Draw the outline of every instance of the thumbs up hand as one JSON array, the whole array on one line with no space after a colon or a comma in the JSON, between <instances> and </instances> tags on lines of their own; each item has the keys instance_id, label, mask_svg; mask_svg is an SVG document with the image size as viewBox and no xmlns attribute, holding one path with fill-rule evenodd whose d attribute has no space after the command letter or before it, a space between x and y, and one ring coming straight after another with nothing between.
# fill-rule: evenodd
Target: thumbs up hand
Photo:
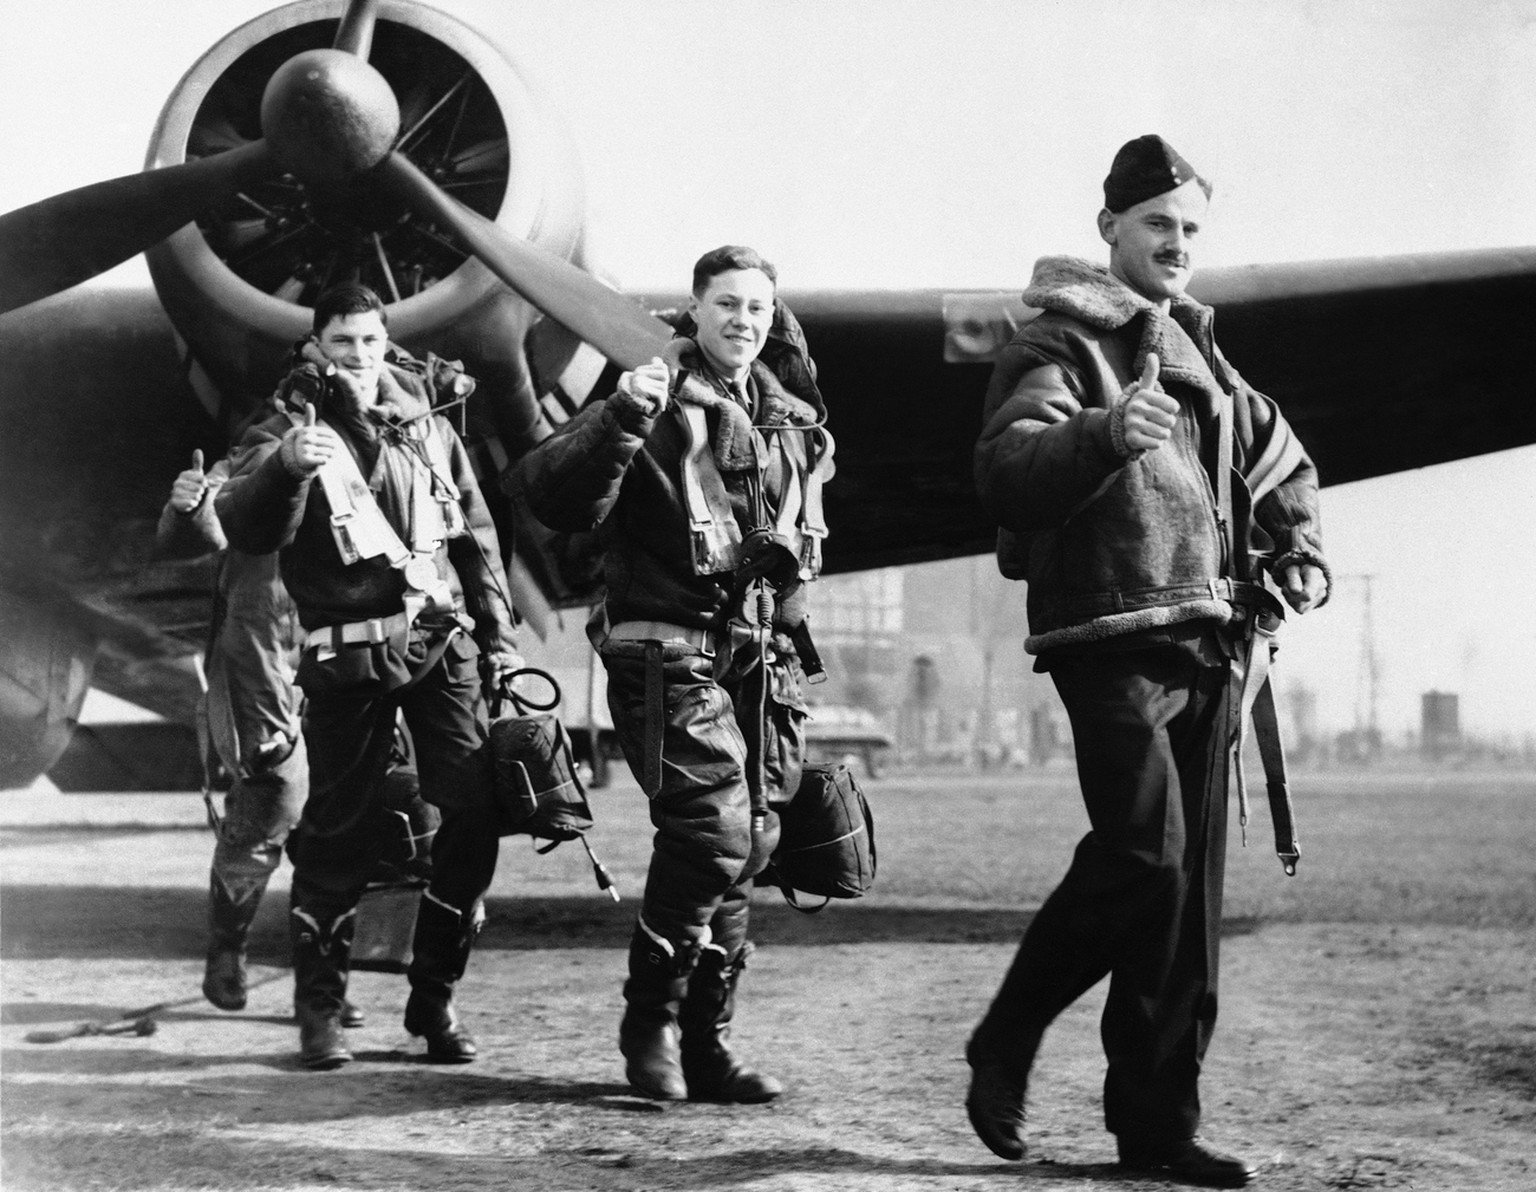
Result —
<instances>
[{"instance_id":1,"label":"thumbs up hand","mask_svg":"<svg viewBox=\"0 0 1536 1192\"><path fill-rule=\"evenodd\" d=\"M668 389L670 381L670 370L661 357L656 356L648 363L622 374L616 386L618 393L629 400L645 417L651 417L664 409L668 399Z\"/></svg>"},{"instance_id":2,"label":"thumbs up hand","mask_svg":"<svg viewBox=\"0 0 1536 1192\"><path fill-rule=\"evenodd\" d=\"M173 483L170 499L170 504L175 511L182 514L190 514L202 504L208 490L206 475L203 466L203 452L198 449L193 451L191 467L181 472Z\"/></svg>"},{"instance_id":3,"label":"thumbs up hand","mask_svg":"<svg viewBox=\"0 0 1536 1192\"><path fill-rule=\"evenodd\" d=\"M1125 389L1122 396L1125 403L1123 418L1124 441L1128 449L1139 452L1156 450L1171 438L1179 410L1178 402L1158 387L1159 359L1155 353L1149 353L1140 376Z\"/></svg>"},{"instance_id":4,"label":"thumbs up hand","mask_svg":"<svg viewBox=\"0 0 1536 1192\"><path fill-rule=\"evenodd\" d=\"M319 424L314 404L306 402L303 425L292 427L284 436L282 447L284 462L295 472L308 475L322 467L342 445L333 429Z\"/></svg>"}]
</instances>

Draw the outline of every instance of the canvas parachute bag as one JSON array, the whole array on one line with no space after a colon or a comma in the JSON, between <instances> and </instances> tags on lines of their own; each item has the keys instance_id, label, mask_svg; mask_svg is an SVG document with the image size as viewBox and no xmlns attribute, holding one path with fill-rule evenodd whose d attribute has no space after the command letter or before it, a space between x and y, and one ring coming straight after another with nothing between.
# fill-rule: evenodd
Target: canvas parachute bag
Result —
<instances>
[{"instance_id":1,"label":"canvas parachute bag","mask_svg":"<svg viewBox=\"0 0 1536 1192\"><path fill-rule=\"evenodd\" d=\"M497 833L501 836L526 835L544 843L535 850L544 855L568 840L580 840L588 856L598 886L616 901L620 899L611 876L595 855L585 835L594 823L587 797L575 767L568 734L555 711L561 700L560 687L552 675L536 668L524 668L507 675L490 700L490 738L494 759ZM513 689L515 681L526 676L547 684L551 698L541 703Z\"/></svg>"},{"instance_id":2,"label":"canvas parachute bag","mask_svg":"<svg viewBox=\"0 0 1536 1192\"><path fill-rule=\"evenodd\" d=\"M758 884L778 885L791 907L806 913L818 913L833 899L861 898L872 886L876 872L876 852L872 813L852 771L845 765L807 765L803 769L801 781L790 801L777 807L781 828L780 841ZM799 894L818 896L824 900L814 905L801 905Z\"/></svg>"}]
</instances>

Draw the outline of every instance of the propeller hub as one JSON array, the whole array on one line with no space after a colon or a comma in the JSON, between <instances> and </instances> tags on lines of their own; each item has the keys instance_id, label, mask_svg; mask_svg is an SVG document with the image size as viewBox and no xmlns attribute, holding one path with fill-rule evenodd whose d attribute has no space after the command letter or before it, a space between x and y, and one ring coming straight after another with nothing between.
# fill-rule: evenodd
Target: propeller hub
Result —
<instances>
[{"instance_id":1,"label":"propeller hub","mask_svg":"<svg viewBox=\"0 0 1536 1192\"><path fill-rule=\"evenodd\" d=\"M400 108L390 85L376 69L356 55L333 49L317 49L294 55L275 72L264 91L261 107L262 134L283 166L304 181L323 184L340 182L374 166L389 153L400 127Z\"/></svg>"}]
</instances>

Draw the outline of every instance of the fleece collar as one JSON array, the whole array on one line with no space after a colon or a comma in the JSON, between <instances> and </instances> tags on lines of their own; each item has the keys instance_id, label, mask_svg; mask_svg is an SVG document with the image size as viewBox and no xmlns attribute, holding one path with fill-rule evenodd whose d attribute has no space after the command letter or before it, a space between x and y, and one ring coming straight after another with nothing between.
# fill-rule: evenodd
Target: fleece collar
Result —
<instances>
[{"instance_id":1,"label":"fleece collar","mask_svg":"<svg viewBox=\"0 0 1536 1192\"><path fill-rule=\"evenodd\" d=\"M1139 375L1149 352L1159 355L1159 379L1180 382L1198 391L1210 404L1209 412L1214 414L1227 393L1210 366L1214 356L1212 309L1182 294L1173 299L1167 315L1103 267L1077 257L1044 257L1036 263L1030 286L1023 294L1025 304L1065 315L1102 331L1116 331L1140 317L1144 320L1132 368Z\"/></svg>"},{"instance_id":2,"label":"fleece collar","mask_svg":"<svg viewBox=\"0 0 1536 1192\"><path fill-rule=\"evenodd\" d=\"M721 395L709 381L710 371L695 341L681 336L669 342L662 356L675 373L685 369L688 374L678 393L679 399L712 411L711 420L714 424L712 447L717 467L727 471L745 471L758 466L756 439L751 417L736 401ZM765 425L811 425L817 422L817 411L811 404L788 392L771 370L759 359L753 362L751 374L759 395L759 413Z\"/></svg>"}]
</instances>

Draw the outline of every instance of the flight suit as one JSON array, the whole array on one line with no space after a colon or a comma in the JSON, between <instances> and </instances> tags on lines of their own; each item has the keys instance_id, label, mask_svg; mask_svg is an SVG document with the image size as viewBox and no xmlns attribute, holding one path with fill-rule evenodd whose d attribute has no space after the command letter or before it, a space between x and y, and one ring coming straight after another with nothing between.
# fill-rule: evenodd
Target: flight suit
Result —
<instances>
[{"instance_id":1,"label":"flight suit","mask_svg":"<svg viewBox=\"0 0 1536 1192\"><path fill-rule=\"evenodd\" d=\"M258 906L303 806L308 786L308 766L300 719L301 700L293 682L301 631L294 606L283 586L276 555L230 551L214 511L214 496L230 474L228 460L220 460L206 472L207 494L198 508L184 514L166 504L159 527L158 547L165 554L187 556L219 551L213 644L207 653L203 714L211 747L232 779L219 820L210 876L208 953L203 992L222 1009L242 1009L246 1001L245 946Z\"/></svg>"},{"instance_id":2,"label":"flight suit","mask_svg":"<svg viewBox=\"0 0 1536 1192\"><path fill-rule=\"evenodd\" d=\"M659 415L642 413L621 394L590 406L529 454L512 480L538 518L555 530L598 530L604 553L606 599L589 631L607 671L609 703L618 740L647 797L656 833L642 908L632 937L620 1040L631 1084L650 1097L762 1101L778 1095L778 1082L742 1067L723 1044L739 977L751 949L747 936L751 879L765 866L776 840L777 821L768 804L794 793L804 756L804 673L789 634L805 620L805 581L819 570L819 483L830 470L831 440L821 429L824 410L798 327L779 305L784 368L756 359L745 391L733 390L711 372L690 339L675 340L668 354L676 396ZM772 580L746 574L738 550L766 517L805 495L805 512L796 526L782 526L789 558ZM682 1083L672 1073L670 1034L680 1022Z\"/></svg>"}]
</instances>

